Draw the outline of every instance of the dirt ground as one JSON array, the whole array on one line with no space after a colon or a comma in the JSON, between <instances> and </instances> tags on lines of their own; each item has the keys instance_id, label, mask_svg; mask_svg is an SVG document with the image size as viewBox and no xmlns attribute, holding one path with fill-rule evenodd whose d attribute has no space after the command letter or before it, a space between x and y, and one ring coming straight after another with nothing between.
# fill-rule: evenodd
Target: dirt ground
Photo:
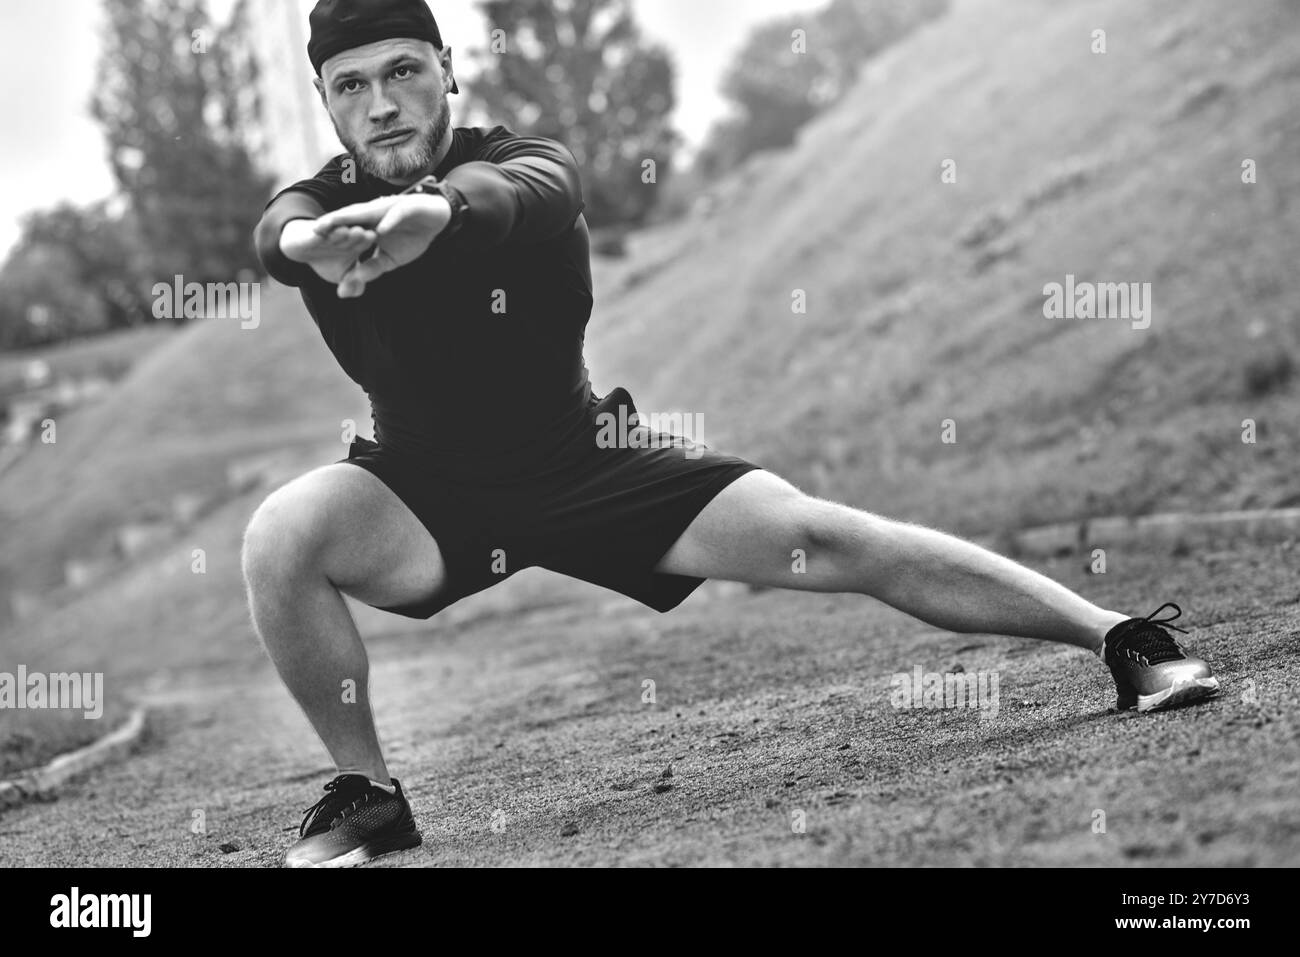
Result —
<instances>
[{"instance_id":1,"label":"dirt ground","mask_svg":"<svg viewBox=\"0 0 1300 957\"><path fill-rule=\"evenodd\" d=\"M699 865L1294 865L1300 862L1300 726L1297 714L1298 549L1269 546L1203 555L1111 554L1109 574L1092 576L1073 558L1038 565L1104 604L1145 615L1167 598L1183 604L1187 646L1215 664L1224 692L1213 702L1154 715L1116 714L1110 676L1086 653L1033 642L937 632L866 599L710 586L666 617L621 600L448 625L408 623L370 641L377 714L393 772L407 789L425 838L424 846L370 866ZM6 865L273 866L331 772L325 752L264 663L176 675L146 690L156 709L149 739L131 759L88 776L50 803L29 803L0 816L0 863ZM892 706L890 676L915 669L998 673L997 716L962 709L900 710Z\"/></svg>"}]
</instances>

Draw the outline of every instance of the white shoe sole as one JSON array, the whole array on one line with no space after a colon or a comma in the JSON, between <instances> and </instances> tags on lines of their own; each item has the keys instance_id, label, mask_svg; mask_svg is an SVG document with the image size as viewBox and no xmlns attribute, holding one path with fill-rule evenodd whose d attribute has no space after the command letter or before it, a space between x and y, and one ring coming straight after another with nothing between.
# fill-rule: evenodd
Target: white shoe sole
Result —
<instances>
[{"instance_id":1,"label":"white shoe sole","mask_svg":"<svg viewBox=\"0 0 1300 957\"><path fill-rule=\"evenodd\" d=\"M406 835L399 839L390 839L377 843L364 845L338 857L322 862L314 862L286 858L285 866L291 868L343 868L356 866L385 855L420 846L423 838L417 833L413 842Z\"/></svg>"},{"instance_id":2,"label":"white shoe sole","mask_svg":"<svg viewBox=\"0 0 1300 957\"><path fill-rule=\"evenodd\" d=\"M1177 680L1170 687L1151 695L1139 695L1137 701L1137 710L1143 713L1166 708L1213 696L1219 691L1219 681L1214 677Z\"/></svg>"}]
</instances>

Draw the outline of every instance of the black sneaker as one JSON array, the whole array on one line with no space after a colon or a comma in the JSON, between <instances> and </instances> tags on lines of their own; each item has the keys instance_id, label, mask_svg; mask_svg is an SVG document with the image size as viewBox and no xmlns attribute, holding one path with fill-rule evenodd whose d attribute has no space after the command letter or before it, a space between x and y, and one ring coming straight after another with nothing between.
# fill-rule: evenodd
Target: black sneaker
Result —
<instances>
[{"instance_id":1,"label":"black sneaker","mask_svg":"<svg viewBox=\"0 0 1300 957\"><path fill-rule=\"evenodd\" d=\"M1169 633L1169 629L1185 634L1185 630L1171 623L1182 615L1178 604L1167 603L1145 618L1133 618L1119 624L1108 632L1104 641L1104 658L1116 683L1118 694L1116 708L1121 711L1136 708L1141 713L1213 696L1219 691L1219 684L1205 661L1186 655ZM1173 608L1173 615L1162 620L1156 617L1167 608Z\"/></svg>"},{"instance_id":2,"label":"black sneaker","mask_svg":"<svg viewBox=\"0 0 1300 957\"><path fill-rule=\"evenodd\" d=\"M422 841L408 803L397 780L391 780L397 792L393 795L374 785L364 775L348 774L339 776L325 786L326 796L306 811L299 829L300 839L286 852L285 865L289 867L346 867L356 865L388 853L418 846Z\"/></svg>"}]
</instances>

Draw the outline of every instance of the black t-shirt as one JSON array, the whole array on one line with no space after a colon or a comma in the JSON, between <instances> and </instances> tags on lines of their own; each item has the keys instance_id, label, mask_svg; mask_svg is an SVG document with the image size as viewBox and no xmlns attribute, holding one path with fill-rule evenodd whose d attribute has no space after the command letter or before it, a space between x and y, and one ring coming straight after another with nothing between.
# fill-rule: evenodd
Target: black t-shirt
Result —
<instances>
[{"instance_id":1,"label":"black t-shirt","mask_svg":"<svg viewBox=\"0 0 1300 957\"><path fill-rule=\"evenodd\" d=\"M346 301L309 267L286 260L279 248L280 230L292 219L307 218L402 190L354 171L346 154L333 159L314 178L293 184L273 198L255 234L259 256L272 277L296 287L338 363L370 396L377 440L384 449L430 465L449 477L477 480L518 478L543 468L584 423L592 393L583 357L584 333L593 305L588 235L577 168L571 153L556 141L519 135L500 127L454 129L451 150L434 174L464 201L464 209L421 258L369 284L363 296Z\"/></svg>"}]
</instances>

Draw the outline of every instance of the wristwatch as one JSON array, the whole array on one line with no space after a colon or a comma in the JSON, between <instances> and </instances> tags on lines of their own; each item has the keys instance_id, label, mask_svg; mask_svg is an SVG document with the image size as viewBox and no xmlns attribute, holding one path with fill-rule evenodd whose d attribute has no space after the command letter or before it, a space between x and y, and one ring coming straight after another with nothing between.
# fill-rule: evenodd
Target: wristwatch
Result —
<instances>
[{"instance_id":1,"label":"wristwatch","mask_svg":"<svg viewBox=\"0 0 1300 957\"><path fill-rule=\"evenodd\" d=\"M441 196L447 201L451 209L451 217L448 224L439 235L439 239L453 235L459 230L463 223L468 206L462 194L454 188L439 180L434 175L429 175L404 190L402 195L417 194Z\"/></svg>"}]
</instances>

